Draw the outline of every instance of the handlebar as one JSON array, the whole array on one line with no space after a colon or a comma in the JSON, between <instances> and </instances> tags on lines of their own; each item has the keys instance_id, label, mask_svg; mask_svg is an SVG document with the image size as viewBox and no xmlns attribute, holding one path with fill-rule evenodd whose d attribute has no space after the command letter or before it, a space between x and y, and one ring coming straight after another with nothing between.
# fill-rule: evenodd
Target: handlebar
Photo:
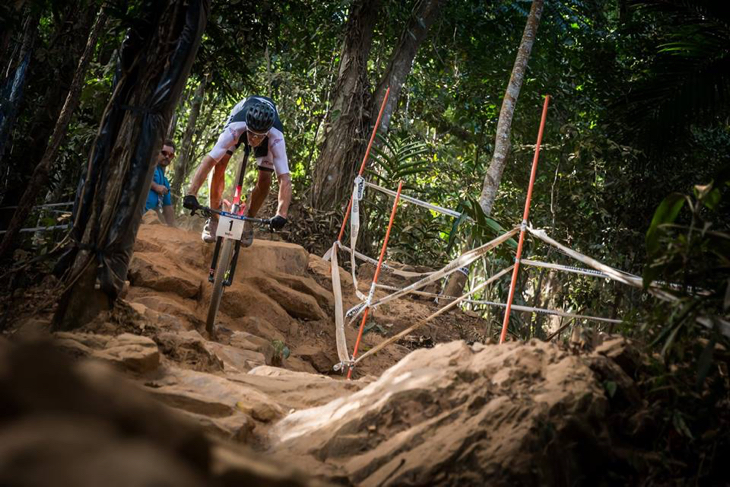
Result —
<instances>
[{"instance_id":1,"label":"handlebar","mask_svg":"<svg viewBox=\"0 0 730 487\"><path fill-rule=\"evenodd\" d=\"M221 216L231 216L237 219L263 225L269 225L272 219L265 219L249 217L242 215L237 215L219 210L217 210L201 205L200 205L193 211L199 211L205 217L210 217L212 213Z\"/></svg>"}]
</instances>

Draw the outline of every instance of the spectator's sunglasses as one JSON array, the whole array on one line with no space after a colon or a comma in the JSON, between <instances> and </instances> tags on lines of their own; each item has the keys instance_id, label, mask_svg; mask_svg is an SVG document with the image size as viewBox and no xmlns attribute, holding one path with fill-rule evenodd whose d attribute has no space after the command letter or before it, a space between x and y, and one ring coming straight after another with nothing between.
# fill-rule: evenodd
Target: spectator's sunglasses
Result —
<instances>
[{"instance_id":1,"label":"spectator's sunglasses","mask_svg":"<svg viewBox=\"0 0 730 487\"><path fill-rule=\"evenodd\" d=\"M162 151L161 149L161 153L163 156L164 157L168 159L173 159L175 155L174 151L168 151L163 149Z\"/></svg>"}]
</instances>

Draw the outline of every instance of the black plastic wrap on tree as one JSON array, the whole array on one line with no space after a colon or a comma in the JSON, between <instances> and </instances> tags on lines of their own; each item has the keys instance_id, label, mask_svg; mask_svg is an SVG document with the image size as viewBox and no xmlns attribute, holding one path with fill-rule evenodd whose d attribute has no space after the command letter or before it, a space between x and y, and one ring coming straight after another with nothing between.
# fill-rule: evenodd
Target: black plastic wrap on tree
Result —
<instances>
[{"instance_id":1,"label":"black plastic wrap on tree","mask_svg":"<svg viewBox=\"0 0 730 487\"><path fill-rule=\"evenodd\" d=\"M0 87L0 160L2 160L5 149L5 145L13 126L23 95L23 91L32 53L29 52L17 67L14 73L3 81Z\"/></svg>"},{"instance_id":2,"label":"black plastic wrap on tree","mask_svg":"<svg viewBox=\"0 0 730 487\"><path fill-rule=\"evenodd\" d=\"M136 107L125 105L134 87L135 61L146 46L151 28L142 25L130 30L123 43L113 86L112 102L104 118L88 165L82 192L78 196L72 236L76 243L82 242L86 233L91 232L86 240L100 243L96 248L86 248L97 255L97 276L102 290L112 298L116 298L123 287L142 215L142 211L153 178L157 152L161 147L167 126L164 114L171 114L185 85L204 31L209 11L210 0L190 0L187 4L183 27L178 38L176 47L153 93L148 97L144 107ZM87 227L93 214L100 214L104 201L98 196L105 194L109 159L125 115L129 111L142 118L142 129L125 175L118 203L108 230ZM73 257L84 244L79 244L68 257Z\"/></svg>"}]
</instances>

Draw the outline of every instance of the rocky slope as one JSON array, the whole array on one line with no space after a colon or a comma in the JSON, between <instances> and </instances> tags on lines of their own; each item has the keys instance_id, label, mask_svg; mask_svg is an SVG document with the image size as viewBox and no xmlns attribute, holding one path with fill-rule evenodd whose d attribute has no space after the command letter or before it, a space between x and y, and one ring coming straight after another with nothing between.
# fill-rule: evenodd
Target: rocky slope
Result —
<instances>
[{"instance_id":1,"label":"rocky slope","mask_svg":"<svg viewBox=\"0 0 730 487\"><path fill-rule=\"evenodd\" d=\"M210 286L205 278L212 249L191 232L154 225L142 225L129 275L130 289L116 309L74 333L56 333L53 338L63 357L41 345L26 344L48 336L48 314L36 313L17 323L11 343L0 346L0 391L7 399L0 420L0 446L0 464L19 477L0 477L0 484L36 484L9 466L25 454L47 475L75 464L71 457L92 455L102 466L117 461L103 455L113 448L122 448L122 459L105 473L127 470L145 457L150 465L138 474L161 485L229 485L247 479L259 485L314 485L320 482L356 485L557 485L604 482L607 469L617 470L626 464L614 454L606 421L612 403L637 404L641 401L630 377L633 359L624 341L616 340L590 356L577 356L551 344L538 342L485 345L455 339L476 335L484 324L462 313L451 313L424 330L427 340L449 343L411 353L402 345L391 346L356 371L358 380L346 381L331 372L336 358L328 264L291 243L258 240L243 252L235 282L224 294L220 319L224 331L216 342L201 335ZM373 320L385 334L395 333L434 311L433 303L405 298L375 312ZM348 274L341 270L347 307L355 303ZM181 473L187 482L160 476L164 465ZM47 449L36 450L41 441L38 424L51 434ZM379 333L365 334L365 349L384 339ZM67 481L67 485L99 485L107 482L90 474L88 484ZM350 349L358 330L346 330ZM617 385L609 399L605 383ZM82 440L70 441L76 427ZM281 355L284 346L292 352L288 359ZM126 375L123 380L109 366Z\"/></svg>"}]
</instances>

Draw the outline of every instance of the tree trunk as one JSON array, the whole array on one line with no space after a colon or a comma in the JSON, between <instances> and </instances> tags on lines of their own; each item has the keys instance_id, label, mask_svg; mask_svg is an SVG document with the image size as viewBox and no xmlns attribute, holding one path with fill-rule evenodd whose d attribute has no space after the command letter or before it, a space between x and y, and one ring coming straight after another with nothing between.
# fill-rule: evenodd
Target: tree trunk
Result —
<instances>
[{"instance_id":1,"label":"tree trunk","mask_svg":"<svg viewBox=\"0 0 730 487\"><path fill-rule=\"evenodd\" d=\"M9 256L14 247L15 240L23 224L29 216L38 195L48 182L50 171L66 132L73 113L78 105L87 69L97 43L99 35L105 26L106 14L103 6L97 17L88 39L85 49L81 57L63 107L56 124L50 141L41 160L35 168L30 182L21 199L0 245L0 259Z\"/></svg>"},{"instance_id":2,"label":"tree trunk","mask_svg":"<svg viewBox=\"0 0 730 487\"><path fill-rule=\"evenodd\" d=\"M337 206L349 192L350 186L356 167L363 155L367 137L366 131L371 115L365 111L368 105L369 89L367 75L367 63L372 44L373 32L381 0L358 0L351 8L351 13L347 23L347 31L342 50L338 77L335 88L334 100L329 119L325 125L325 136L320 155L315 165L313 177L312 206L320 210L330 210Z\"/></svg>"},{"instance_id":3,"label":"tree trunk","mask_svg":"<svg viewBox=\"0 0 730 487\"><path fill-rule=\"evenodd\" d=\"M200 82L194 94L190 113L179 152L180 156L174 168L174 176L171 187L171 194L176 209L179 205L180 201L179 195L181 194L182 186L190 171L190 161L192 154L192 141L198 119L205 96L205 90L208 79L207 75Z\"/></svg>"},{"instance_id":4,"label":"tree trunk","mask_svg":"<svg viewBox=\"0 0 730 487\"><path fill-rule=\"evenodd\" d=\"M41 13L37 13L28 15L23 23L23 35L19 46L17 46L18 51L17 63L13 63L13 58L8 61L6 74L0 86L0 160L5 161L5 144L9 137L19 110L22 100L33 49L38 33L38 25ZM3 180L3 184L6 185L11 181L9 172ZM3 199L3 206L8 206L12 203ZM5 163L5 170L10 171L10 164ZM0 229L5 227L0 223ZM3 194L7 188L3 187ZM0 215L0 222L4 219Z\"/></svg>"},{"instance_id":5,"label":"tree trunk","mask_svg":"<svg viewBox=\"0 0 730 487\"><path fill-rule=\"evenodd\" d=\"M388 129L390 120L398 102L401 89L412 68L413 61L420 46L427 36L431 26L439 15L443 7L449 0L423 0L418 3L418 8L401 36L398 44L394 50L387 68L376 89L370 114L378 113L387 89L389 86L391 91L382 116L379 133L384 135Z\"/></svg>"},{"instance_id":6,"label":"tree trunk","mask_svg":"<svg viewBox=\"0 0 730 487\"><path fill-rule=\"evenodd\" d=\"M533 0L531 8L508 86L503 101L498 122L494 153L484 181L479 203L485 215L490 216L502 175L510 149L510 135L515 106L518 99L542 12L544 0ZM467 276L461 273L453 273L447 282L444 289L444 295L457 297L462 294ZM463 252L469 249L464 247Z\"/></svg>"},{"instance_id":7,"label":"tree trunk","mask_svg":"<svg viewBox=\"0 0 730 487\"><path fill-rule=\"evenodd\" d=\"M18 119L22 118L24 127L32 127L32 130L15 129L8 139L3 160L9 173L6 182L8 189L3 195L2 207L17 206L29 184L35 166L42 158L54 131L62 108L65 102L81 56L86 45L95 16L93 10L89 8L87 2L65 2L56 14L51 17L51 36L39 36L29 65L23 101L16 107ZM14 213L4 211L0 216L0 229L6 229ZM39 52L44 52L44 58L38 61L35 55ZM33 31L40 30L34 27L37 21L30 23Z\"/></svg>"},{"instance_id":8,"label":"tree trunk","mask_svg":"<svg viewBox=\"0 0 730 487\"><path fill-rule=\"evenodd\" d=\"M72 230L75 246L70 250L69 267L64 280L67 289L62 296L54 320L54 329L70 329L82 326L102 311L109 309L123 287L144 205L154 172L156 156L160 149L173 111L180 97L198 48L209 12L210 0L170 0L147 3L141 18L128 33L121 49L112 97L102 118L100 129L92 150Z\"/></svg>"},{"instance_id":9,"label":"tree trunk","mask_svg":"<svg viewBox=\"0 0 730 487\"><path fill-rule=\"evenodd\" d=\"M523 82L543 9L544 0L534 0L530 11L511 76L503 101L498 122L494 153L484 181L480 199L480 205L487 216L491 214L510 148L510 141L511 125L513 120L515 108Z\"/></svg>"}]
</instances>

